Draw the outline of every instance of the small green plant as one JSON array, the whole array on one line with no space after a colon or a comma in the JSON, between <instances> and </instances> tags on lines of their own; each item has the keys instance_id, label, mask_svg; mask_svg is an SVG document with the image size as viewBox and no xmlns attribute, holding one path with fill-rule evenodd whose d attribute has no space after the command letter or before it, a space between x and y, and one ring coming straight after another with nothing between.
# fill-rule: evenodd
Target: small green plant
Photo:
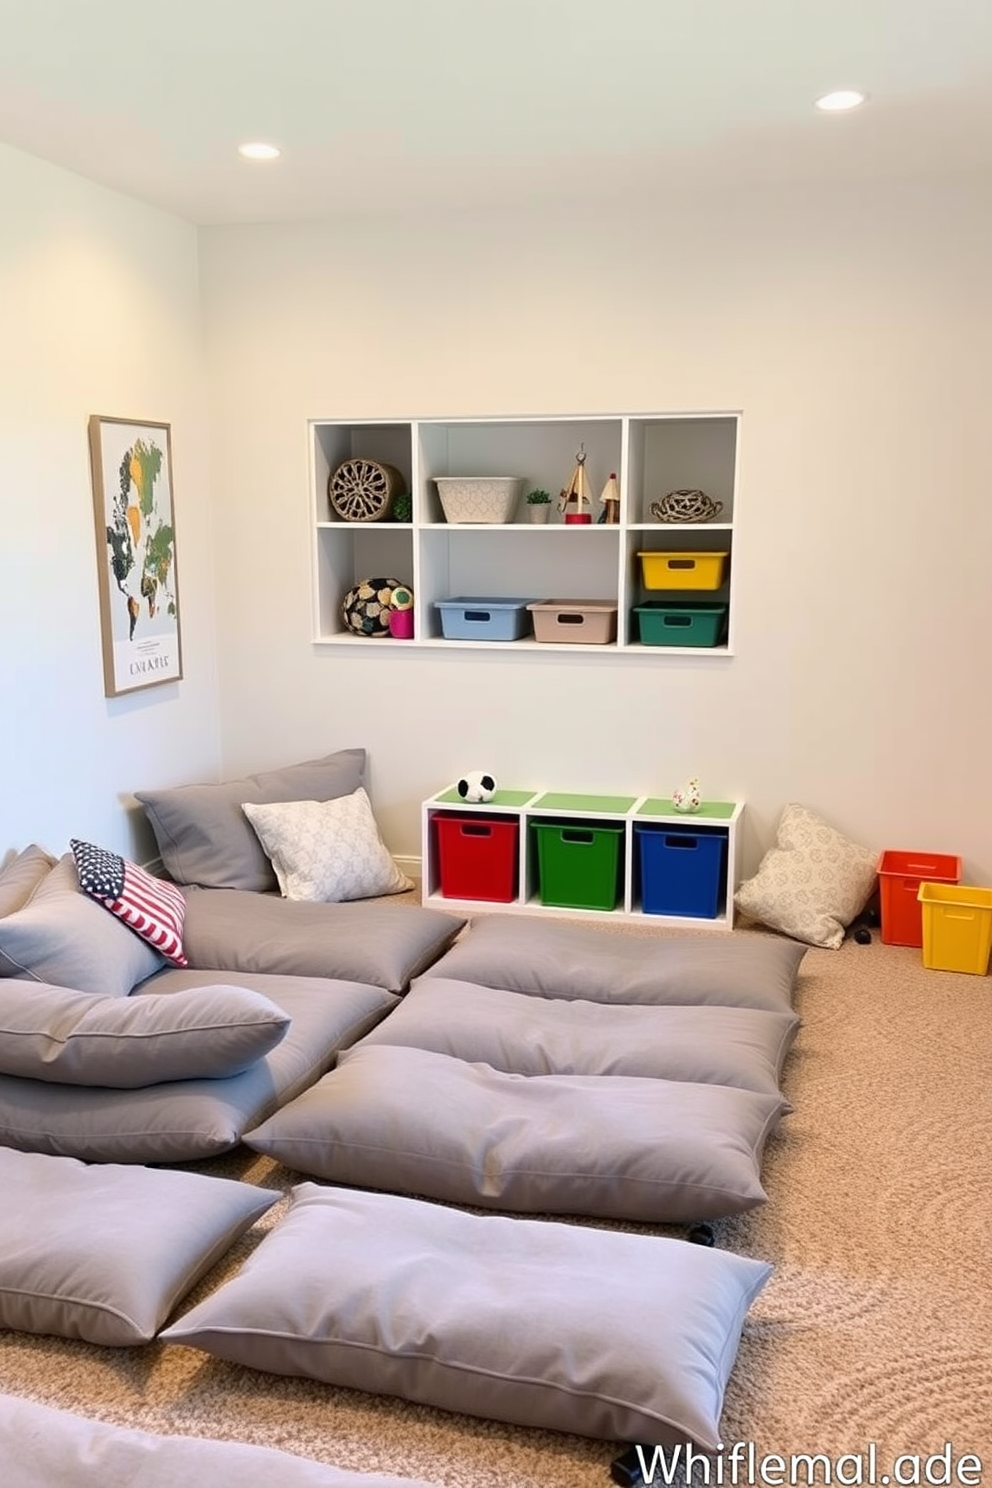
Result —
<instances>
[{"instance_id":1,"label":"small green plant","mask_svg":"<svg viewBox=\"0 0 992 1488\"><path fill-rule=\"evenodd\" d=\"M542 489L533 489L527 494L526 499L527 504L532 505L542 505L550 503L551 499L550 493Z\"/></svg>"}]
</instances>

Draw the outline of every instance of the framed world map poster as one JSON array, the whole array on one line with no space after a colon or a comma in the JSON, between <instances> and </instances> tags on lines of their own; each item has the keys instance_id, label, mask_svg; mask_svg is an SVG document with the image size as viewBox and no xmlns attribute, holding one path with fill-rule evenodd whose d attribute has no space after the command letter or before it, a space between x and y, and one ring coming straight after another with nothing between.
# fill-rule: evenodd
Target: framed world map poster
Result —
<instances>
[{"instance_id":1,"label":"framed world map poster","mask_svg":"<svg viewBox=\"0 0 992 1488\"><path fill-rule=\"evenodd\" d=\"M182 678L182 667L170 431L170 424L93 415L88 422L95 516L105 693L109 698Z\"/></svg>"}]
</instances>

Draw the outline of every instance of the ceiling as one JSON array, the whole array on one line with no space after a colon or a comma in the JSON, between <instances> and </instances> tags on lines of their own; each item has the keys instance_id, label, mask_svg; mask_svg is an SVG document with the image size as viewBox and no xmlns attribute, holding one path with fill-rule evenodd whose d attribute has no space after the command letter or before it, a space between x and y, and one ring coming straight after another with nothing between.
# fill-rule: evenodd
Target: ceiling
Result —
<instances>
[{"instance_id":1,"label":"ceiling","mask_svg":"<svg viewBox=\"0 0 992 1488\"><path fill-rule=\"evenodd\" d=\"M560 205L585 232L597 230L589 211L595 203L664 196L665 191L781 182L980 172L992 182L992 0L485 0L0 0L0 140L198 224L322 220L367 215L426 215L543 201ZM815 97L840 86L867 90L871 102L854 114L827 116L812 108ZM284 153L274 164L247 164L235 154L239 142L273 141Z\"/></svg>"}]
</instances>

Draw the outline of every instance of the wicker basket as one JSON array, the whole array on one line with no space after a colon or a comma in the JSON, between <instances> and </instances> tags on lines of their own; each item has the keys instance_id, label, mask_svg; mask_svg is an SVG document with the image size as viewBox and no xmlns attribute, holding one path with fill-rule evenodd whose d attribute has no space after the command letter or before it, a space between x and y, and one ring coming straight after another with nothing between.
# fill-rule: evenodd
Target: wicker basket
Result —
<instances>
[{"instance_id":1,"label":"wicker basket","mask_svg":"<svg viewBox=\"0 0 992 1488\"><path fill-rule=\"evenodd\" d=\"M388 519L395 497L405 492L406 484L403 475L393 466L367 458L354 458L342 462L331 474L328 481L328 496L332 511L346 522L372 522Z\"/></svg>"},{"instance_id":2,"label":"wicker basket","mask_svg":"<svg viewBox=\"0 0 992 1488\"><path fill-rule=\"evenodd\" d=\"M681 522L692 523L701 523L715 519L722 511L723 503L712 499L704 492L697 488L682 488L671 491L660 500L651 504L651 513L659 521L673 523Z\"/></svg>"}]
</instances>

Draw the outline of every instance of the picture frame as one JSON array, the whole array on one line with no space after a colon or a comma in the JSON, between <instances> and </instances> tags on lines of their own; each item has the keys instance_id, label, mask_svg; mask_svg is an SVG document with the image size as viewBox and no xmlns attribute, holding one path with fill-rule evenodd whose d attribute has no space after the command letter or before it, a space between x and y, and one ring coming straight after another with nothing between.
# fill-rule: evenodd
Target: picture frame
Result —
<instances>
[{"instance_id":1,"label":"picture frame","mask_svg":"<svg viewBox=\"0 0 992 1488\"><path fill-rule=\"evenodd\" d=\"M116 697L183 678L170 423L92 414L88 426L94 508L105 697Z\"/></svg>"}]
</instances>

